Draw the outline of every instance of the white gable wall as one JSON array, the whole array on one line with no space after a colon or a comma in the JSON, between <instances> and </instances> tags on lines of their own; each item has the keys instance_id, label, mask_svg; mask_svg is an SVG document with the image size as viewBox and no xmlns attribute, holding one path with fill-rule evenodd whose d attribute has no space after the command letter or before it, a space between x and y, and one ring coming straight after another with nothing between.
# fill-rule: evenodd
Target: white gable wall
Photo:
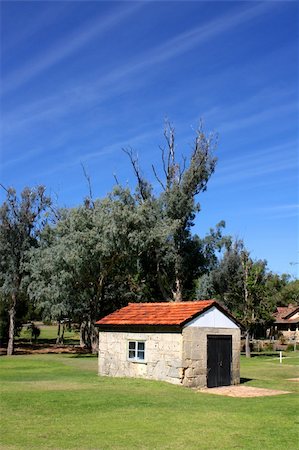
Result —
<instances>
[{"instance_id":1,"label":"white gable wall","mask_svg":"<svg viewBox=\"0 0 299 450\"><path fill-rule=\"evenodd\" d=\"M220 311L217 307L214 306L207 311L203 313L198 317L190 321L184 328L189 327L196 327L217 328L222 328L237 329L239 328L230 318Z\"/></svg>"},{"instance_id":2,"label":"white gable wall","mask_svg":"<svg viewBox=\"0 0 299 450\"><path fill-rule=\"evenodd\" d=\"M294 314L289 317L290 320L297 319L299 318L299 312L298 312Z\"/></svg>"}]
</instances>

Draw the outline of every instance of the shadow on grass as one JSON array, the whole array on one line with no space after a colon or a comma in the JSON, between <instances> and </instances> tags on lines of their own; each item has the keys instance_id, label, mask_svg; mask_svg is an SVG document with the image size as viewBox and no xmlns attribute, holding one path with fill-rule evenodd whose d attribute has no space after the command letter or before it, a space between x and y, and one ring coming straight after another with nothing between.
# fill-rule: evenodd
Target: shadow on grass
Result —
<instances>
[{"instance_id":1,"label":"shadow on grass","mask_svg":"<svg viewBox=\"0 0 299 450\"><path fill-rule=\"evenodd\" d=\"M98 354L87 353L84 353L80 354L75 354L70 357L72 358L97 358L98 356Z\"/></svg>"},{"instance_id":2,"label":"shadow on grass","mask_svg":"<svg viewBox=\"0 0 299 450\"><path fill-rule=\"evenodd\" d=\"M63 344L56 344L54 340L48 339L50 340L42 340L44 341L37 340L37 342L33 342L22 340L16 341L14 355L39 354L67 354L82 355L89 354L89 350L79 346L77 341L75 341L75 344L70 344L68 340ZM5 345L0 348L0 355L5 355L7 350Z\"/></svg>"},{"instance_id":3,"label":"shadow on grass","mask_svg":"<svg viewBox=\"0 0 299 450\"><path fill-rule=\"evenodd\" d=\"M251 358L260 357L279 357L279 353L278 351L276 352L251 352ZM244 356L245 356L245 352L241 352L241 355Z\"/></svg>"},{"instance_id":4,"label":"shadow on grass","mask_svg":"<svg viewBox=\"0 0 299 450\"><path fill-rule=\"evenodd\" d=\"M240 384L244 384L248 382L254 380L250 378L246 378L242 377L240 379Z\"/></svg>"},{"instance_id":5,"label":"shadow on grass","mask_svg":"<svg viewBox=\"0 0 299 450\"><path fill-rule=\"evenodd\" d=\"M21 338L16 338L15 340L15 344L18 345L56 345L56 339L50 338L38 338L37 340L33 340ZM77 345L79 344L79 340L75 339L71 339L65 338L63 344L66 345Z\"/></svg>"}]
</instances>

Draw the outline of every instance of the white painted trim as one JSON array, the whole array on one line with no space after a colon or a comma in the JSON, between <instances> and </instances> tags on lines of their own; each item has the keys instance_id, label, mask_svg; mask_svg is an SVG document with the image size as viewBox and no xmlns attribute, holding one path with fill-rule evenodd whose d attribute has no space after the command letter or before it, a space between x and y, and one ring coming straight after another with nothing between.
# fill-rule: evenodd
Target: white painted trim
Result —
<instances>
[{"instance_id":1,"label":"white painted trim","mask_svg":"<svg viewBox=\"0 0 299 450\"><path fill-rule=\"evenodd\" d=\"M215 306L206 311L196 318L187 323L184 328L186 327L217 328L238 329L239 327L227 316L222 312Z\"/></svg>"},{"instance_id":2,"label":"white painted trim","mask_svg":"<svg viewBox=\"0 0 299 450\"><path fill-rule=\"evenodd\" d=\"M146 342L147 341L138 339L139 340L133 339L131 339L127 338L127 350L126 348L127 354L127 361L134 363L138 363L145 364L147 363L146 346ZM129 355L129 350L130 352L129 345L130 342L134 342L137 345L135 349L135 356L134 358L130 358ZM137 357L138 347L138 343L143 343L144 345L144 349L143 354L144 352L144 358L142 359Z\"/></svg>"}]
</instances>

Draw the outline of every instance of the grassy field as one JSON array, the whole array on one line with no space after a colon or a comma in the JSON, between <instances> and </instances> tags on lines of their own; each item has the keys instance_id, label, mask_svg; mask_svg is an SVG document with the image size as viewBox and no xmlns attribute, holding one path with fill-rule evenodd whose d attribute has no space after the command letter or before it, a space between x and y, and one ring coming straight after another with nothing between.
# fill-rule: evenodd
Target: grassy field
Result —
<instances>
[{"instance_id":1,"label":"grassy field","mask_svg":"<svg viewBox=\"0 0 299 450\"><path fill-rule=\"evenodd\" d=\"M257 357L250 360L242 359L242 375L247 385L288 390L290 394L271 397L247 398L233 398L200 393L193 390L160 382L132 379L116 379L97 376L97 357L85 355L33 355L6 357L0 359L1 422L0 449L208 449L289 449L294 450L298 448L299 384L286 379L299 376L299 354L290 353L281 366L277 358Z\"/></svg>"},{"instance_id":2,"label":"grassy field","mask_svg":"<svg viewBox=\"0 0 299 450\"><path fill-rule=\"evenodd\" d=\"M45 325L39 322L34 322L40 330L40 334L35 343L42 344L51 344L55 343L57 335L57 325ZM70 332L67 327L66 327L64 335L64 344L79 344L79 333L72 330ZM20 342L31 342L31 331L27 330L26 326L23 326L19 337L16 338L16 345Z\"/></svg>"}]
</instances>

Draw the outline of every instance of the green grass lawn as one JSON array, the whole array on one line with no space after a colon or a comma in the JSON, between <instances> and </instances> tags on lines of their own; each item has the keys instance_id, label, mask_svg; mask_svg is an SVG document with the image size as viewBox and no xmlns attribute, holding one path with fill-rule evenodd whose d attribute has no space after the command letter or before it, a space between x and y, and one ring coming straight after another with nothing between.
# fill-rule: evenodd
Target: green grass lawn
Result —
<instances>
[{"instance_id":1,"label":"green grass lawn","mask_svg":"<svg viewBox=\"0 0 299 450\"><path fill-rule=\"evenodd\" d=\"M36 324L40 330L40 334L35 343L42 344L53 344L56 342L57 332L57 325L45 325L42 323L36 322ZM66 326L64 336L64 344L79 344L79 333L73 330L69 331ZM16 338L16 345L19 342L31 342L31 331L27 330L26 326L23 326L19 337Z\"/></svg>"},{"instance_id":2,"label":"green grass lawn","mask_svg":"<svg viewBox=\"0 0 299 450\"><path fill-rule=\"evenodd\" d=\"M290 353L281 366L277 358L257 357L250 360L242 359L242 377L251 380L246 382L249 386L265 387L289 390L290 394L271 397L247 398L233 398L200 393L190 389L165 383L138 379L120 379L97 376L97 357L85 355L31 355L0 358L1 425L0 442L1 449L198 449L289 449L294 450L298 448L299 383L286 380L299 376L299 354Z\"/></svg>"}]
</instances>

